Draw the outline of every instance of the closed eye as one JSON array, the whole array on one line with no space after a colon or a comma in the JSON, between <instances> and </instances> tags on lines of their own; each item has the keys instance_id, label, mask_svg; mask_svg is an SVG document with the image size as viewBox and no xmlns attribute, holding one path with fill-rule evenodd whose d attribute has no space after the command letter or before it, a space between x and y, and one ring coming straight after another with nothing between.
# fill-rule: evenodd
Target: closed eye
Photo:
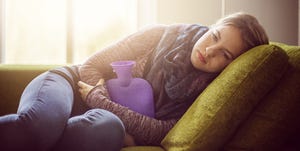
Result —
<instances>
[{"instance_id":1,"label":"closed eye","mask_svg":"<svg viewBox=\"0 0 300 151\"><path fill-rule=\"evenodd\" d=\"M213 40L216 42L218 41L218 36L217 38L216 34L212 33L211 35Z\"/></svg>"},{"instance_id":2,"label":"closed eye","mask_svg":"<svg viewBox=\"0 0 300 151\"><path fill-rule=\"evenodd\" d=\"M220 34L217 30L213 30L211 36L212 34L212 38L216 43L220 38Z\"/></svg>"},{"instance_id":3,"label":"closed eye","mask_svg":"<svg viewBox=\"0 0 300 151\"><path fill-rule=\"evenodd\" d=\"M213 41L217 42L218 40L218 38L214 32L212 32L212 35L211 33Z\"/></svg>"},{"instance_id":4,"label":"closed eye","mask_svg":"<svg viewBox=\"0 0 300 151\"><path fill-rule=\"evenodd\" d=\"M223 54L226 59L231 60L233 59L233 55L227 50L223 50Z\"/></svg>"},{"instance_id":5,"label":"closed eye","mask_svg":"<svg viewBox=\"0 0 300 151\"><path fill-rule=\"evenodd\" d=\"M230 59L229 55L225 52L223 52L224 57L228 60Z\"/></svg>"}]
</instances>

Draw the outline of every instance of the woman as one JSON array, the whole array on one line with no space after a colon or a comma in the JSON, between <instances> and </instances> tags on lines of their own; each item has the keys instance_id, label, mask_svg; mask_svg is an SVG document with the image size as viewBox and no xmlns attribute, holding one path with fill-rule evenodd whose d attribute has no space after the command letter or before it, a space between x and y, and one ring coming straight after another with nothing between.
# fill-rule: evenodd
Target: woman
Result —
<instances>
[{"instance_id":1,"label":"woman","mask_svg":"<svg viewBox=\"0 0 300 151\"><path fill-rule=\"evenodd\" d=\"M91 91L92 86L80 82L79 84L83 99L92 108L100 108L108 110L117 115L124 123L127 133L132 136L136 143L140 145L158 145L167 133L184 113L199 94L227 65L244 52L255 46L268 43L268 39L263 29L254 17L243 13L236 13L222 19L209 29L206 27L195 25L180 24L168 26L156 26L133 35L105 50L99 52L90 58L79 70L84 71L80 78L86 82L92 84L100 78L109 79L112 73L109 67L109 63L119 60L134 60L139 62L136 68L136 76L142 77L150 82L154 90L156 117L151 118L134 112L109 100L107 94L100 94L106 92L105 87L97 87Z\"/></svg>"},{"instance_id":2,"label":"woman","mask_svg":"<svg viewBox=\"0 0 300 151\"><path fill-rule=\"evenodd\" d=\"M60 68L43 73L32 81L25 89L21 99L17 114L13 114L0 117L0 146L6 150L18 150L22 149L37 150L89 150L89 151L102 149L106 151L117 151L124 145L158 145L165 135L176 123L195 99L205 88L227 65L244 52L255 46L268 43L268 39L264 30L253 16L242 13L236 13L222 19L209 29L207 27L194 24L158 25L137 32L98 52L92 56L82 65L74 66L70 68ZM155 119L137 113L111 101L103 84L93 87L102 78L106 80L114 77L109 63L120 60L133 60L137 62L133 76L145 78L152 86L154 92L155 108ZM78 80L84 81L78 83L82 98L80 100L77 84ZM125 130L127 134L124 143Z\"/></svg>"}]
</instances>

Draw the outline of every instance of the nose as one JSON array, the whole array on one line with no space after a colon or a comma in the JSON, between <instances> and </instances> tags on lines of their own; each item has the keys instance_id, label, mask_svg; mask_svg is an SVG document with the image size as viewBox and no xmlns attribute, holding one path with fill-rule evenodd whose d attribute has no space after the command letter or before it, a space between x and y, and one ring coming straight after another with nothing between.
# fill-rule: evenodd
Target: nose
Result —
<instances>
[{"instance_id":1,"label":"nose","mask_svg":"<svg viewBox=\"0 0 300 151\"><path fill-rule=\"evenodd\" d=\"M208 57L212 57L216 55L216 49L212 46L208 46L210 47L206 47L205 50L205 56Z\"/></svg>"}]
</instances>

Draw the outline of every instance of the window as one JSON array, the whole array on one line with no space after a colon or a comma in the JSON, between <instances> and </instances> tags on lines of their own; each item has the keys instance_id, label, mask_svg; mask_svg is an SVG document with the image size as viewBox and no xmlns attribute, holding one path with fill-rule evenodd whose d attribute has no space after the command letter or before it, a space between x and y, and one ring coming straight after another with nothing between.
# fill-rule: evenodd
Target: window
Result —
<instances>
[{"instance_id":1,"label":"window","mask_svg":"<svg viewBox=\"0 0 300 151\"><path fill-rule=\"evenodd\" d=\"M67 64L65 63L76 64L81 63L89 56L98 50L118 39L137 30L138 20L137 10L138 4L138 0L0 0L1 2L1 39L1 63L14 64Z\"/></svg>"}]
</instances>

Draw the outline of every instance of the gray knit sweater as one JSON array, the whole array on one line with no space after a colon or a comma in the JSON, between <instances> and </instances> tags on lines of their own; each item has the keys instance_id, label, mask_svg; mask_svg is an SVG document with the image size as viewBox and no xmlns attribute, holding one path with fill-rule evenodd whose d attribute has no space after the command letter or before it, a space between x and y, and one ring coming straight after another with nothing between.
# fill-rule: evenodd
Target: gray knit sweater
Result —
<instances>
[{"instance_id":1,"label":"gray knit sweater","mask_svg":"<svg viewBox=\"0 0 300 151\"><path fill-rule=\"evenodd\" d=\"M94 86L100 78L104 78L106 80L113 78L114 74L109 63L116 61L125 60L136 60L136 65L133 69L133 77L143 77L144 71L149 57L157 47L164 34L167 30L176 36L182 34L187 27L192 25L186 24L175 24L173 25L157 25L146 28L131 35L99 51L88 59L79 69L80 76L81 80ZM109 100L109 96L103 96L103 87L95 87L88 95L86 101L91 108L101 108L112 112L118 116L123 122L127 132L134 137L136 143L140 145L159 145L162 140L169 131L176 123L180 117L177 117L165 119L148 117L133 111Z\"/></svg>"}]
</instances>

